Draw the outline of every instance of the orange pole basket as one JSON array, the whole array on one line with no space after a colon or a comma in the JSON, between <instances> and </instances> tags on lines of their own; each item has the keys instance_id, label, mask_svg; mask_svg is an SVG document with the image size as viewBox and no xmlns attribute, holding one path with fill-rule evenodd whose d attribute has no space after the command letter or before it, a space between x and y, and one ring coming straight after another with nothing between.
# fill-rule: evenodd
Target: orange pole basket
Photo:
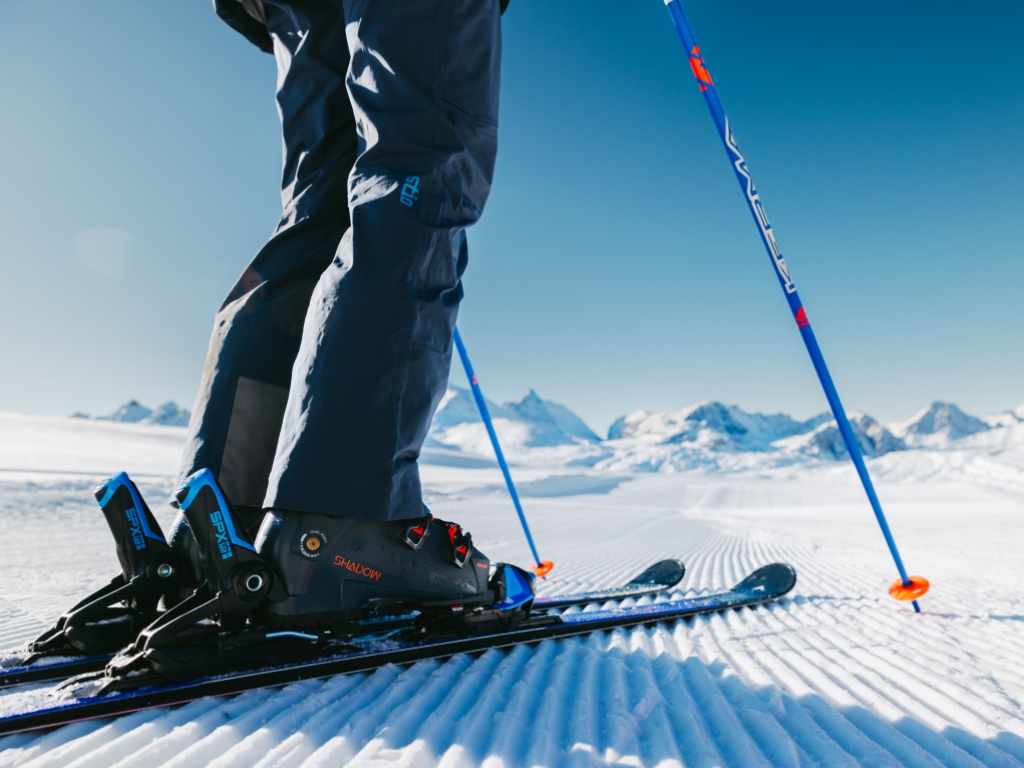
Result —
<instances>
[{"instance_id":1,"label":"orange pole basket","mask_svg":"<svg viewBox=\"0 0 1024 768\"><path fill-rule=\"evenodd\" d=\"M902 579L898 579L889 587L889 595L897 600L906 601L912 601L917 599L927 593L930 587L929 581L923 577L917 576L909 576L909 584L904 584Z\"/></svg>"},{"instance_id":2,"label":"orange pole basket","mask_svg":"<svg viewBox=\"0 0 1024 768\"><path fill-rule=\"evenodd\" d=\"M529 567L529 570L539 577L545 577L554 567L554 563L551 561L544 560L535 565Z\"/></svg>"}]
</instances>

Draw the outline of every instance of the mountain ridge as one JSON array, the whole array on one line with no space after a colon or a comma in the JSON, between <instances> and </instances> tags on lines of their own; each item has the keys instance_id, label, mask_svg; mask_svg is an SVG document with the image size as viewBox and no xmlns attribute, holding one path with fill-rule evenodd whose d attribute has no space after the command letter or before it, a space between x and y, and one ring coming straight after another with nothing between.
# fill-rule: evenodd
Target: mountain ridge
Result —
<instances>
[{"instance_id":1,"label":"mountain ridge","mask_svg":"<svg viewBox=\"0 0 1024 768\"><path fill-rule=\"evenodd\" d=\"M74 418L163 426L187 426L190 416L190 412L182 408L172 401L168 401L153 409L141 404L138 400L132 399L115 410L112 414L105 416L94 416L79 412L72 414Z\"/></svg>"},{"instance_id":2,"label":"mountain ridge","mask_svg":"<svg viewBox=\"0 0 1024 768\"><path fill-rule=\"evenodd\" d=\"M737 406L706 400L669 412L634 411L613 421L604 440L567 406L544 399L532 387L517 400L499 404L485 400L505 455L519 463L572 465L631 471L671 471L698 467L721 468L758 462L779 465L811 460L842 462L849 456L835 420L826 412L802 421L783 413L768 414L745 411ZM968 414L954 404L936 400L906 420L882 424L864 412L849 412L851 426L862 452L868 459L915 449L950 449L977 445L1004 446L1024 444L1024 405L982 418ZM425 448L440 448L489 457L494 453L471 390L451 385L441 400L428 433ZM105 417L74 416L118 422L187 427L190 413L170 401L152 410L133 399Z\"/></svg>"}]
</instances>

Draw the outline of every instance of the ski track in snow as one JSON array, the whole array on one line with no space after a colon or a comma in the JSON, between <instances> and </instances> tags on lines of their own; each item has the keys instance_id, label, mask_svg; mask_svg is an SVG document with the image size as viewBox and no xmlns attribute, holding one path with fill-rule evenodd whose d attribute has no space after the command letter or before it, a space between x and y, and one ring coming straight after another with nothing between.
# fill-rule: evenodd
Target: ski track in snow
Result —
<instances>
[{"instance_id":1,"label":"ski track in snow","mask_svg":"<svg viewBox=\"0 0 1024 768\"><path fill-rule=\"evenodd\" d=\"M0 739L0 766L289 766L489 766L845 766L1024 766L1024 595L1019 591L1024 498L962 482L898 480L878 488L909 569L933 581L920 617L884 596L895 570L851 469L832 469L774 478L753 473L645 475L624 483L572 483L605 492L526 499L526 508L541 555L556 560L556 569L539 591L550 594L618 584L660 557L678 556L688 564L682 592L727 587L767 561L789 561L800 573L795 592L779 603L650 628L623 630L313 681ZM30 473L0 472L0 647L10 647L38 633L78 596L105 583L118 569L109 535L89 491L102 477L37 460ZM464 523L492 559L525 562L529 554L496 470L428 465L423 472L428 501L438 515ZM122 455L143 467L139 485L164 527L173 516L163 502L174 478L153 468L160 462L131 454L132 441L123 442ZM533 467L512 469L525 483L559 476Z\"/></svg>"}]
</instances>

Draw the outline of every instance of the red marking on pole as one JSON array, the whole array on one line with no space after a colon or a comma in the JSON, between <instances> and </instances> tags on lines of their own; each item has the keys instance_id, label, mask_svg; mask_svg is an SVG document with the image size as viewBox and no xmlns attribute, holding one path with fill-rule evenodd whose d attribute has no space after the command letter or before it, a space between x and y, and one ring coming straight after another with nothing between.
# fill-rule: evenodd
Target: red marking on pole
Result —
<instances>
[{"instance_id":1,"label":"red marking on pole","mask_svg":"<svg viewBox=\"0 0 1024 768\"><path fill-rule=\"evenodd\" d=\"M690 64L694 74L699 83L702 92L706 91L708 86L713 86L713 82L709 73L705 66L698 47L694 46L690 55Z\"/></svg>"},{"instance_id":2,"label":"red marking on pole","mask_svg":"<svg viewBox=\"0 0 1024 768\"><path fill-rule=\"evenodd\" d=\"M478 381L476 375L474 374L472 378L472 383L474 386L478 386Z\"/></svg>"},{"instance_id":3,"label":"red marking on pole","mask_svg":"<svg viewBox=\"0 0 1024 768\"><path fill-rule=\"evenodd\" d=\"M795 318L798 328L809 326L809 320L803 307L801 306L795 316Z\"/></svg>"}]
</instances>

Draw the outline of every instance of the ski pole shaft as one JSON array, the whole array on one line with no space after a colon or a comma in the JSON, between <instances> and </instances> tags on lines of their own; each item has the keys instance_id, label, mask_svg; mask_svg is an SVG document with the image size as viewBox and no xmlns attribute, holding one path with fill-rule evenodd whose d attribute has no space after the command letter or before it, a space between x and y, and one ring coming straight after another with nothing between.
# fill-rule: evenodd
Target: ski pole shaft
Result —
<instances>
[{"instance_id":1,"label":"ski pole shaft","mask_svg":"<svg viewBox=\"0 0 1024 768\"><path fill-rule=\"evenodd\" d=\"M848 452L863 486L901 578L903 586L908 588L911 584L865 464L863 456L824 359L762 204L692 32L678 0L664 0L682 42L688 53L690 65L722 140L747 203L768 253L829 404ZM913 605L916 612L921 610L915 599Z\"/></svg>"},{"instance_id":2,"label":"ski pole shaft","mask_svg":"<svg viewBox=\"0 0 1024 768\"><path fill-rule=\"evenodd\" d=\"M472 391L478 409L487 431L498 462L530 548L538 570L545 570L545 564L541 561L532 537L519 497L514 484L483 395L460 334L457 327L454 332L454 341Z\"/></svg>"}]
</instances>

